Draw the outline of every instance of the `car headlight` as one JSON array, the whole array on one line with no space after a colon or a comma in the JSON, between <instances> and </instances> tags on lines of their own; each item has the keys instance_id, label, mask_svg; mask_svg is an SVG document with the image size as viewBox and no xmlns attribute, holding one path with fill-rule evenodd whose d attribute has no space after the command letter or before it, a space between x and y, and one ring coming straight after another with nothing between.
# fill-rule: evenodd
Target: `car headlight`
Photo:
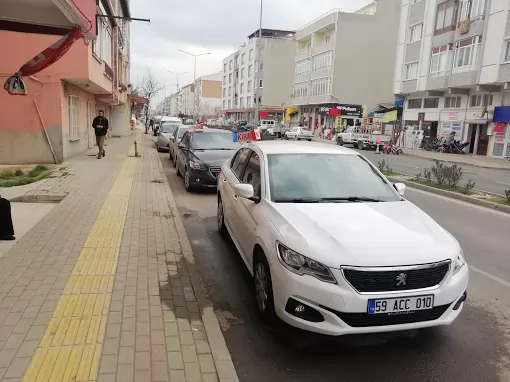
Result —
<instances>
[{"instance_id":1,"label":"car headlight","mask_svg":"<svg viewBox=\"0 0 510 382\"><path fill-rule=\"evenodd\" d=\"M453 263L453 275L454 275L459 272L466 263L462 253L459 253L455 259Z\"/></svg>"},{"instance_id":2,"label":"car headlight","mask_svg":"<svg viewBox=\"0 0 510 382\"><path fill-rule=\"evenodd\" d=\"M197 170L205 169L205 167L203 163L196 161L190 161L189 164L190 168Z\"/></svg>"},{"instance_id":3,"label":"car headlight","mask_svg":"<svg viewBox=\"0 0 510 382\"><path fill-rule=\"evenodd\" d=\"M288 248L281 243L277 243L279 259L283 266L290 271L299 275L307 274L313 276L322 281L332 283L336 283L336 280L327 266L319 262L306 257Z\"/></svg>"}]
</instances>

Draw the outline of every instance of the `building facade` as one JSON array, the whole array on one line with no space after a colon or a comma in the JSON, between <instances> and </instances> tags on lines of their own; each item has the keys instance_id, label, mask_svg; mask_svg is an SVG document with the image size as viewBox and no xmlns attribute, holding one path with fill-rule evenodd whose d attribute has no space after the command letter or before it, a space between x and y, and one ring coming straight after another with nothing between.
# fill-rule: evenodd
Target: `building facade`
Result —
<instances>
[{"instance_id":1,"label":"building facade","mask_svg":"<svg viewBox=\"0 0 510 382\"><path fill-rule=\"evenodd\" d=\"M508 1L472 0L401 0L399 42L395 73L394 92L405 97L404 124L413 146L419 146L422 137L445 137L454 131L456 139L469 142L466 152L497 157L510 157L510 129L507 124L510 120L508 109L510 102L510 7Z\"/></svg>"},{"instance_id":2,"label":"building facade","mask_svg":"<svg viewBox=\"0 0 510 382\"><path fill-rule=\"evenodd\" d=\"M25 79L29 94L23 97L12 96L5 91L0 91L0 102L3 112L0 118L0 164L49 163L58 163L95 145L95 138L91 124L99 109L103 109L111 125L110 136L120 136L130 134L131 103L128 96L129 88L129 23L108 16L131 17L127 0L102 1L82 0L80 9L92 24L91 30L97 33L94 40L81 39L75 42L68 52L57 62L40 72ZM17 46L0 60L0 81L4 82L10 74L17 72L23 64L58 40L59 36L0 31L0 44L5 50L10 46Z\"/></svg>"},{"instance_id":3,"label":"building facade","mask_svg":"<svg viewBox=\"0 0 510 382\"><path fill-rule=\"evenodd\" d=\"M221 109L222 101L222 73L218 72L210 75L203 76L197 79L195 83L195 90L194 94L195 98L195 113L201 119L210 117L214 117L218 115Z\"/></svg>"},{"instance_id":4,"label":"building facade","mask_svg":"<svg viewBox=\"0 0 510 382\"><path fill-rule=\"evenodd\" d=\"M294 31L262 29L262 37L258 38L259 30L248 36L248 42L244 43L238 50L223 60L222 75L222 92L221 107L226 118L232 120L246 120L252 122L255 118L255 106L258 101L261 112L283 112L285 108L291 106L291 92L293 75L291 70L294 58Z\"/></svg>"},{"instance_id":5,"label":"building facade","mask_svg":"<svg viewBox=\"0 0 510 382\"><path fill-rule=\"evenodd\" d=\"M394 104L393 85L393 76L397 49L399 14L401 8L399 2L394 0L379 0L364 7L357 12L351 13L332 11L296 30L294 73L292 93L294 107L298 107L298 112L292 121L302 123L312 129L323 127L340 129L350 125L359 125L364 109L368 111L379 110L379 105Z\"/></svg>"},{"instance_id":6,"label":"building facade","mask_svg":"<svg viewBox=\"0 0 510 382\"><path fill-rule=\"evenodd\" d=\"M185 116L192 117L194 112L195 97L194 92L194 84L191 83L185 86L180 90L178 98L178 108L179 114L184 114Z\"/></svg>"}]
</instances>

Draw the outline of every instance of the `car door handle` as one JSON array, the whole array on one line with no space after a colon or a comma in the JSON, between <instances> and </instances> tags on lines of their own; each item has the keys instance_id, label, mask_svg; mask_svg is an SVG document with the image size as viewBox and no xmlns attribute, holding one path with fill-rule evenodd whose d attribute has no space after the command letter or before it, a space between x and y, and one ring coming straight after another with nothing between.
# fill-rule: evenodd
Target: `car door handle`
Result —
<instances>
[{"instance_id":1,"label":"car door handle","mask_svg":"<svg viewBox=\"0 0 510 382\"><path fill-rule=\"evenodd\" d=\"M233 198L234 200L238 200L238 196L235 194L233 194Z\"/></svg>"},{"instance_id":2,"label":"car door handle","mask_svg":"<svg viewBox=\"0 0 510 382\"><path fill-rule=\"evenodd\" d=\"M224 183L228 183L227 182L226 178L222 178L222 180Z\"/></svg>"}]
</instances>

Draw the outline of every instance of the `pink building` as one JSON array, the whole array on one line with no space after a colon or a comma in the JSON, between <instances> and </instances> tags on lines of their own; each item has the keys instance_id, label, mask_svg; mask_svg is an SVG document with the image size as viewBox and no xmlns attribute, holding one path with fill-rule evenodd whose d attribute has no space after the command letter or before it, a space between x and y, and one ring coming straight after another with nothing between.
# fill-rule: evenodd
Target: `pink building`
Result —
<instances>
[{"instance_id":1,"label":"pink building","mask_svg":"<svg viewBox=\"0 0 510 382\"><path fill-rule=\"evenodd\" d=\"M120 136L128 134L130 128L131 110L128 93L129 89L129 22L109 17L116 16L130 17L128 0L99 0L96 7L96 0L73 0L76 7L66 0L39 0L37 9L29 13L27 4L21 9L25 1L1 0L11 3L12 7L2 8L0 19L0 51L4 52L0 61L0 82L3 82L29 60L59 39L61 34L66 34L66 27L80 25L86 32L84 38L76 41L68 52L57 62L33 76L24 78L28 92L27 96L12 96L0 87L0 164L58 163L95 145L95 139L91 124L99 109L104 110L111 127L110 136ZM24 15L23 23L18 23L15 14L5 18L4 8L16 13L15 5L19 6L19 15ZM60 5L56 10L67 10L59 15L54 8L56 2Z\"/></svg>"}]
</instances>

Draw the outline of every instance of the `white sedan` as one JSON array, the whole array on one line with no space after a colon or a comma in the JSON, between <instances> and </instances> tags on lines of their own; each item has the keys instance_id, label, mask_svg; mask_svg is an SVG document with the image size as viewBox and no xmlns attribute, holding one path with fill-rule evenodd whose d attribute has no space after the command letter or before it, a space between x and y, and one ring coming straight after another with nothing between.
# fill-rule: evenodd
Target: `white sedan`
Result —
<instances>
[{"instance_id":1,"label":"white sedan","mask_svg":"<svg viewBox=\"0 0 510 382\"><path fill-rule=\"evenodd\" d=\"M270 320L276 316L294 327L329 335L397 331L451 324L460 314L467 296L468 268L457 240L423 211L402 197L406 185L391 183L364 157L355 151L338 146L305 142L257 141L243 146L234 157L223 165L218 182L217 207L218 230L225 235L229 233L253 278L257 310L264 319Z\"/></svg>"},{"instance_id":2,"label":"white sedan","mask_svg":"<svg viewBox=\"0 0 510 382\"><path fill-rule=\"evenodd\" d=\"M313 137L313 136L312 132L308 129L301 127L296 127L292 127L292 128L284 134L286 139L305 140L311 141Z\"/></svg>"}]
</instances>

